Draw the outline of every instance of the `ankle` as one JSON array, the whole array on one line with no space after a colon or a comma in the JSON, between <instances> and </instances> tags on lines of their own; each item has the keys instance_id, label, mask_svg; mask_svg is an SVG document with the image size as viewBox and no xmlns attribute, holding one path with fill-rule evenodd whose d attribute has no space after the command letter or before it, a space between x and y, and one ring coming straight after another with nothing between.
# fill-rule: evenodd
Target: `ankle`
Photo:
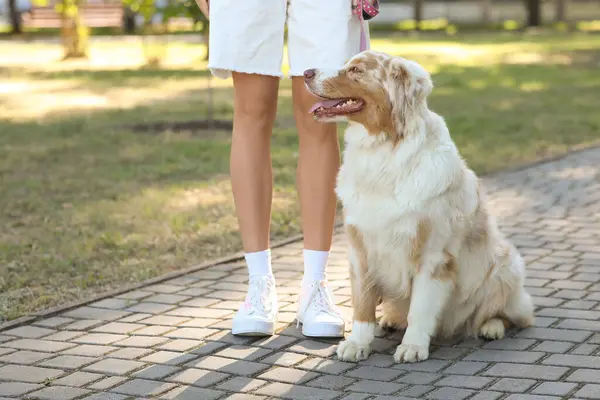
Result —
<instances>
[{"instance_id":1,"label":"ankle","mask_svg":"<svg viewBox=\"0 0 600 400\"><path fill-rule=\"evenodd\" d=\"M303 282L307 282L307 283L316 281L319 282L327 279L326 269L329 255L329 251L310 250L306 249L303 251L304 261L304 273Z\"/></svg>"},{"instance_id":2,"label":"ankle","mask_svg":"<svg viewBox=\"0 0 600 400\"><path fill-rule=\"evenodd\" d=\"M271 253L270 248L266 250L249 253L245 253L245 259L247 264L249 276L251 278L261 277L265 276L268 277L273 278L272 266L271 261Z\"/></svg>"}]
</instances>

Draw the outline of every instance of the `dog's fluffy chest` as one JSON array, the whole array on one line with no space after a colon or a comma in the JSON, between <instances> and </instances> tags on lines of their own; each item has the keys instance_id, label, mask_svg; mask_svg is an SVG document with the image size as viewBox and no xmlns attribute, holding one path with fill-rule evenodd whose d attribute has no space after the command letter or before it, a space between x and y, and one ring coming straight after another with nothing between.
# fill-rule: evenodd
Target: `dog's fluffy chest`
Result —
<instances>
[{"instance_id":1,"label":"dog's fluffy chest","mask_svg":"<svg viewBox=\"0 0 600 400\"><path fill-rule=\"evenodd\" d=\"M411 258L411 249L418 230L419 214L411 211L408 204L404 204L393 196L379 192L376 194L363 192L359 189L342 200L344 206L345 224L354 226L360 233L362 241L368 262L369 275L385 295L392 298L404 298L410 295L412 278L416 271L416 266ZM348 184L345 189L352 190L357 188L352 184Z\"/></svg>"},{"instance_id":2,"label":"dog's fluffy chest","mask_svg":"<svg viewBox=\"0 0 600 400\"><path fill-rule=\"evenodd\" d=\"M419 220L419 212L414 200L411 201L401 188L398 193L388 186L375 183L371 180L353 179L357 177L344 176L342 171L337 192L344 208L344 224L356 226L366 236L372 239L379 238L379 241L387 241L394 236L414 234Z\"/></svg>"},{"instance_id":3,"label":"dog's fluffy chest","mask_svg":"<svg viewBox=\"0 0 600 400\"><path fill-rule=\"evenodd\" d=\"M344 207L345 222L356 226L366 234L388 236L394 232L402 231L408 234L415 229L419 215L427 205L427 200L431 191L430 184L436 179L424 179L427 172L423 171L424 167L415 157L405 156L401 153L387 147L373 148L360 148L350 143L344 153L344 162L339 172L336 192Z\"/></svg>"},{"instance_id":4,"label":"dog's fluffy chest","mask_svg":"<svg viewBox=\"0 0 600 400\"><path fill-rule=\"evenodd\" d=\"M410 282L417 269L415 254L415 249L422 245L419 232L432 221L445 221L435 225L437 229L450 229L446 222L463 212L451 188L460 180L460 159L451 141L427 141L424 135L407 140L398 147L386 145L365 146L360 140L361 131L349 131L354 136L348 140L344 155L344 161L339 174L336 191L343 205L345 224L351 225L359 232L367 254L369 272L383 289L391 296L404 296L410 292ZM370 140L363 135L363 141Z\"/></svg>"},{"instance_id":5,"label":"dog's fluffy chest","mask_svg":"<svg viewBox=\"0 0 600 400\"><path fill-rule=\"evenodd\" d=\"M338 176L337 194L343 204L346 225L352 225L360 231L367 253L371 277L378 281L378 285L391 296L404 296L410 294L410 282L415 270L410 254L424 210L427 206L426 192L407 170L403 171L396 165L397 161L386 153L355 151L349 148L345 153L345 161ZM386 283L390 283L390 287L386 289Z\"/></svg>"}]
</instances>

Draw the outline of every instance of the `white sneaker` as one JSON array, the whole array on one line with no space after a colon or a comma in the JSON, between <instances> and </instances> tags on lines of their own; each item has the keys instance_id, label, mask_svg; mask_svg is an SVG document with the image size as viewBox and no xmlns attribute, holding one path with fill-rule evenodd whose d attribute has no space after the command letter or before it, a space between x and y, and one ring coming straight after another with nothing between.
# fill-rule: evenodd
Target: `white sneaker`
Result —
<instances>
[{"instance_id":1,"label":"white sneaker","mask_svg":"<svg viewBox=\"0 0 600 400\"><path fill-rule=\"evenodd\" d=\"M250 278L247 296L244 302L240 307L233 319L232 330L232 335L255 336L269 336L274 334L277 319L278 307L277 295L274 278L269 276L262 276L258 277Z\"/></svg>"},{"instance_id":2,"label":"white sneaker","mask_svg":"<svg viewBox=\"0 0 600 400\"><path fill-rule=\"evenodd\" d=\"M334 302L332 294L327 286L327 281L314 281L307 283L303 282L300 295L297 317L298 324L303 323L302 330L303 335L311 337L343 337L345 329L345 322Z\"/></svg>"}]
</instances>

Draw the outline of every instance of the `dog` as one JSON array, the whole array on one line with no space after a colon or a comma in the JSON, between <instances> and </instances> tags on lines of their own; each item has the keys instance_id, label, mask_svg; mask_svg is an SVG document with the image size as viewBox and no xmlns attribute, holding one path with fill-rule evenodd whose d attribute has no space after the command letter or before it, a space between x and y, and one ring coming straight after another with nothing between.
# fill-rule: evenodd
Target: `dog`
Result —
<instances>
[{"instance_id":1,"label":"dog","mask_svg":"<svg viewBox=\"0 0 600 400\"><path fill-rule=\"evenodd\" d=\"M381 301L382 314L380 324L382 328L407 329L393 356L396 363L428 360L431 339L453 337L457 335L478 336L491 340L503 338L506 328L514 325L521 328L531 326L534 320L534 307L531 297L524 288L525 264L517 249L501 234L493 217L489 214L478 178L459 154L443 118L428 108L427 99L434 87L430 75L420 64L403 58L369 50L352 57L341 70L307 70L304 77L306 88L320 100L310 110L316 120L323 122L347 121L342 165L337 178L336 193L342 204L348 240L353 311L352 333L336 348L339 359L354 362L368 358L376 332L376 309Z\"/></svg>"}]
</instances>

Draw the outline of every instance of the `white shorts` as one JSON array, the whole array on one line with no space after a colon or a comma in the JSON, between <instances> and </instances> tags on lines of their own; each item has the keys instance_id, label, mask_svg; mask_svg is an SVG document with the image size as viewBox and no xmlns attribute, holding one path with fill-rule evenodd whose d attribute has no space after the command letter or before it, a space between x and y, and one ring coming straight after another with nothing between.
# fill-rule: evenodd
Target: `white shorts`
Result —
<instances>
[{"instance_id":1,"label":"white shorts","mask_svg":"<svg viewBox=\"0 0 600 400\"><path fill-rule=\"evenodd\" d=\"M284 33L287 21L289 76L302 76L304 71L311 68L339 68L360 50L360 21L352 12L351 6L352 0L210 0L209 61L208 65L214 76L221 78L231 77L231 71L282 77L282 65L284 50ZM369 42L368 22L364 22L367 39L367 47Z\"/></svg>"}]
</instances>

